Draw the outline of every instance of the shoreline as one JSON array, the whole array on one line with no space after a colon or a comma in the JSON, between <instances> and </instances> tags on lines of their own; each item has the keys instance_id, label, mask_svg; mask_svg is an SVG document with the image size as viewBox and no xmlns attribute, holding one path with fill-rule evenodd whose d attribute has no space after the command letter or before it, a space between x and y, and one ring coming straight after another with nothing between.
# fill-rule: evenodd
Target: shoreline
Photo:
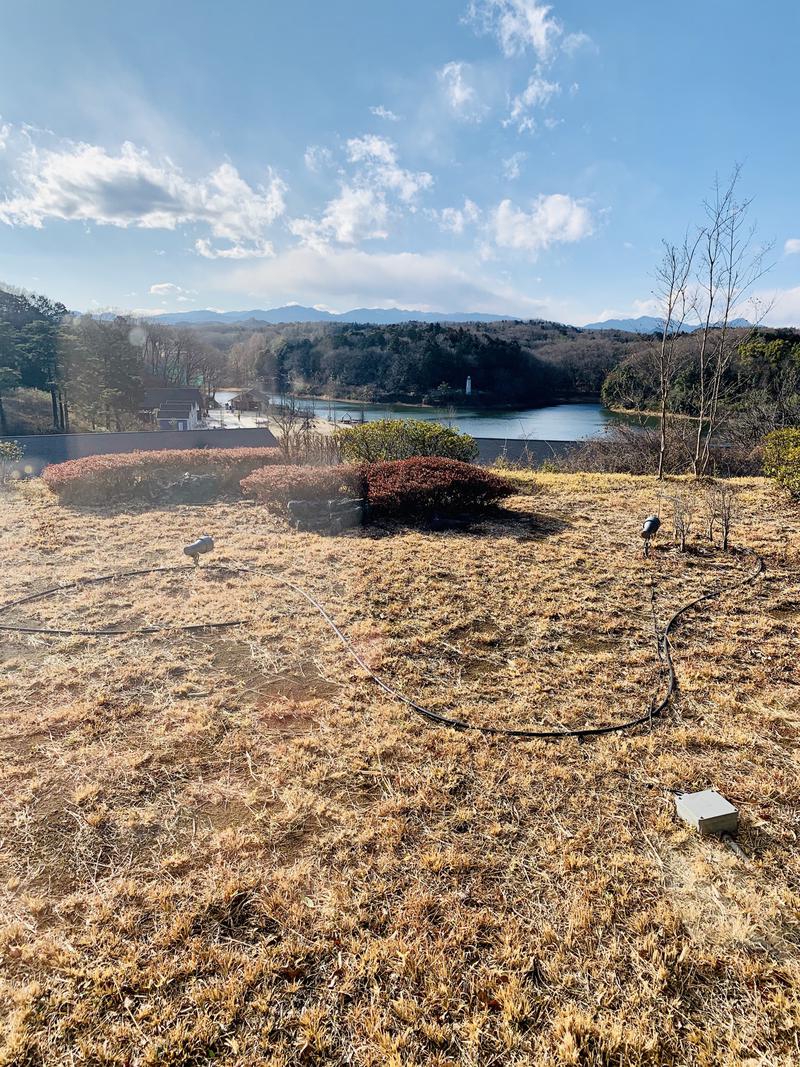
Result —
<instances>
[{"instance_id":1,"label":"shoreline","mask_svg":"<svg viewBox=\"0 0 800 1067\"><path fill-rule=\"evenodd\" d=\"M331 402L376 408L423 408L427 410L446 412L452 408L458 411L514 411L523 409L522 405L510 403L486 405L454 404L442 405L426 404L421 401L363 400L325 395L286 393L284 397L298 401ZM557 396L550 400L537 404L528 404L523 410L537 410L556 406L582 403L591 404L602 404L599 394L575 394L566 396ZM621 410L609 408L608 410L621 414L626 414Z\"/></svg>"},{"instance_id":2,"label":"shoreline","mask_svg":"<svg viewBox=\"0 0 800 1067\"><path fill-rule=\"evenodd\" d=\"M616 407L608 407L608 410L616 414L632 417L641 416L660 420L661 417L660 412L643 409L627 409ZM667 418L693 422L698 421L698 417L686 414L667 411Z\"/></svg>"}]
</instances>

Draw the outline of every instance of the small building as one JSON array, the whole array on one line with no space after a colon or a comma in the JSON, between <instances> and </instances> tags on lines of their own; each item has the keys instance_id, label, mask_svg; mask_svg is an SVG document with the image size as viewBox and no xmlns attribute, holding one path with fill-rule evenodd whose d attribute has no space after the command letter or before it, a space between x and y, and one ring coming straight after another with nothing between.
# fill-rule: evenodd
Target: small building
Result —
<instances>
[{"instance_id":1,"label":"small building","mask_svg":"<svg viewBox=\"0 0 800 1067\"><path fill-rule=\"evenodd\" d=\"M141 413L145 420L153 422L161 429L193 430L199 426L205 413L204 400L199 388L185 386L169 386L165 387L149 387L144 390L144 400Z\"/></svg>"},{"instance_id":2,"label":"small building","mask_svg":"<svg viewBox=\"0 0 800 1067\"><path fill-rule=\"evenodd\" d=\"M234 411L261 411L265 403L265 397L259 390L250 388L223 388L215 390L213 400L215 406L222 409Z\"/></svg>"}]
</instances>

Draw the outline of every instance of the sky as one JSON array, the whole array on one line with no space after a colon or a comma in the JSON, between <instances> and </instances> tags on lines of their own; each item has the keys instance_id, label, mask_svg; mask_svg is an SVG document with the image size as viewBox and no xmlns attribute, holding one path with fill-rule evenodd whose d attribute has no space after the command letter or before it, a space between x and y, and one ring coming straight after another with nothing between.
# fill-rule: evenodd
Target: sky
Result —
<instances>
[{"instance_id":1,"label":"sky","mask_svg":"<svg viewBox=\"0 0 800 1067\"><path fill-rule=\"evenodd\" d=\"M756 7L738 0L674 0L668 5L629 0L421 0L227 0L139 0L135 5L92 0L0 0L0 281L47 294L76 310L122 309L142 314L196 309L245 310L295 302L340 311L363 306L500 313L580 324L604 318L654 313L653 276L663 239L678 241L698 222L717 173L724 179L738 162L758 241L770 244L771 271L757 286L772 324L800 325L800 86L796 74L800 8L795 0L774 0Z\"/></svg>"}]
</instances>

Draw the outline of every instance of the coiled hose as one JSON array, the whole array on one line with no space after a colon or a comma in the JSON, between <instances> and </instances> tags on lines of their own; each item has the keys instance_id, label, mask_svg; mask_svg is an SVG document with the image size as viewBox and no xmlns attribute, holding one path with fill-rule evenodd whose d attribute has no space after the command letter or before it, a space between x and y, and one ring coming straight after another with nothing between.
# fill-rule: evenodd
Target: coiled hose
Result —
<instances>
[{"instance_id":1,"label":"coiled hose","mask_svg":"<svg viewBox=\"0 0 800 1067\"><path fill-rule=\"evenodd\" d=\"M287 587L301 596L315 609L355 661L374 683L388 695L432 723L464 731L471 730L485 735L529 739L579 739L625 731L652 721L666 710L678 688L678 681L671 653L670 634L683 615L703 602L714 599L754 581L764 570L764 560L757 555L755 568L738 582L706 592L678 608L668 621L662 633L656 631L657 653L667 672L667 686L663 697L640 716L612 725L561 730L540 730L487 726L447 716L427 708L406 696L383 679L371 669L321 603L303 587L266 568L217 564L209 564L204 568L236 574L260 574ZM246 624L246 619L223 622L154 626L128 629L98 629L35 627L0 622L0 631L51 636L125 636L163 632L186 632L237 627ZM14 609L68 590L128 578L159 573L195 571L192 565L174 565L139 569L77 580L69 584L53 587L0 605L0 615Z\"/></svg>"}]
</instances>

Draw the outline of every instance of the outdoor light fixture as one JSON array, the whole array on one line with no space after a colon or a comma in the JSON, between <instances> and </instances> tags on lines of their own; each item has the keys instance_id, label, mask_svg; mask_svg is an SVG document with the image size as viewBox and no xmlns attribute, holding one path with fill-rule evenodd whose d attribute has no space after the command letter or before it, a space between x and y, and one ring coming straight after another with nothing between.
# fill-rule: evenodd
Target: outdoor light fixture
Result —
<instances>
[{"instance_id":1,"label":"outdoor light fixture","mask_svg":"<svg viewBox=\"0 0 800 1067\"><path fill-rule=\"evenodd\" d=\"M657 532L661 524L659 517L656 515L650 515L644 521L639 535L644 539L644 553L646 557L649 553L649 546L650 540Z\"/></svg>"},{"instance_id":2,"label":"outdoor light fixture","mask_svg":"<svg viewBox=\"0 0 800 1067\"><path fill-rule=\"evenodd\" d=\"M210 553L214 548L214 542L211 536L206 534L201 536L196 540L183 548L183 553L192 558L195 566L199 565L199 557L203 554Z\"/></svg>"}]
</instances>

